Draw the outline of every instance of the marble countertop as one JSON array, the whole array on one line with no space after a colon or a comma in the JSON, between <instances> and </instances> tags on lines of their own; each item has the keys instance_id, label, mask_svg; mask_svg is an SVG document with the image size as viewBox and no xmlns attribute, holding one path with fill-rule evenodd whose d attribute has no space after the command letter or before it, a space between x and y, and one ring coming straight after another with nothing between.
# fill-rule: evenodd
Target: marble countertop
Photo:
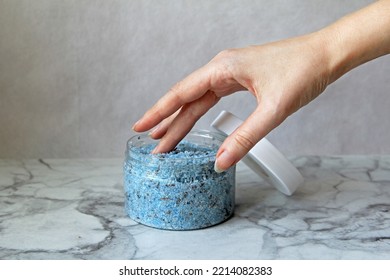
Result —
<instances>
[{"instance_id":1,"label":"marble countertop","mask_svg":"<svg viewBox=\"0 0 390 280\"><path fill-rule=\"evenodd\" d=\"M124 212L124 199L122 179L122 159L68 160L55 159L23 160L0 160L0 259L390 259L390 156L369 156L321 157L312 156L290 158L305 178L305 182L292 197L284 196L240 163L237 170L236 207L234 216L222 224L205 229L192 231L168 231L155 229L138 224L129 219Z\"/></svg>"}]
</instances>

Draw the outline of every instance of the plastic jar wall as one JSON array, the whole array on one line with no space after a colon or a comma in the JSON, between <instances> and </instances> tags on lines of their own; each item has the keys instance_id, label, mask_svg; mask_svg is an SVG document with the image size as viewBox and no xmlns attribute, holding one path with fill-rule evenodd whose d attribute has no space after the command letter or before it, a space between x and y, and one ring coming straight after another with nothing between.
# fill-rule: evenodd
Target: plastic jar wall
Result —
<instances>
[{"instance_id":1,"label":"plastic jar wall","mask_svg":"<svg viewBox=\"0 0 390 280\"><path fill-rule=\"evenodd\" d=\"M124 171L125 208L130 218L142 224L161 229L180 230L198 229L208 227L225 221L233 214L235 201L235 166L222 173L216 173L214 169L215 155L225 136L218 133L197 130L190 132L174 150L168 153L158 154L150 154L157 142L144 134L132 137L127 143L127 149L125 154Z\"/></svg>"}]
</instances>

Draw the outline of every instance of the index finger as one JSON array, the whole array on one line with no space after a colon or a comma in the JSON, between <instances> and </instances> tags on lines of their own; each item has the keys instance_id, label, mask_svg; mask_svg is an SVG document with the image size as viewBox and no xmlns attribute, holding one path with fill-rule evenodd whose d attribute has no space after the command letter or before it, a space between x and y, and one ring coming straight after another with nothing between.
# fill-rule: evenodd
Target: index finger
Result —
<instances>
[{"instance_id":1,"label":"index finger","mask_svg":"<svg viewBox=\"0 0 390 280\"><path fill-rule=\"evenodd\" d=\"M137 132L141 132L149 130L174 113L185 104L189 103L203 96L210 87L210 68L206 65L193 72L184 79L173 86L152 108L148 110L140 120L134 125L133 129Z\"/></svg>"}]
</instances>

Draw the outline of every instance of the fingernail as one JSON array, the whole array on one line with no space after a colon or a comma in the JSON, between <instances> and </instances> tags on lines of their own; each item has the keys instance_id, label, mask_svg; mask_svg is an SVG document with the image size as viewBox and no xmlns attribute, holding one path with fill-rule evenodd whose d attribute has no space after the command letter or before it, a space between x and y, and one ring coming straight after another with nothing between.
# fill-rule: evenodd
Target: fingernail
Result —
<instances>
[{"instance_id":1,"label":"fingernail","mask_svg":"<svg viewBox=\"0 0 390 280\"><path fill-rule=\"evenodd\" d=\"M235 158L226 150L225 150L217 157L214 166L214 170L218 173L220 173L227 170L229 168L235 163Z\"/></svg>"},{"instance_id":2,"label":"fingernail","mask_svg":"<svg viewBox=\"0 0 390 280\"><path fill-rule=\"evenodd\" d=\"M135 130L136 126L139 124L140 120L139 120L132 126L132 130Z\"/></svg>"},{"instance_id":3,"label":"fingernail","mask_svg":"<svg viewBox=\"0 0 390 280\"><path fill-rule=\"evenodd\" d=\"M217 160L216 160L214 165L214 169L216 173L221 173L225 170L219 169L219 168L217 164Z\"/></svg>"},{"instance_id":4,"label":"fingernail","mask_svg":"<svg viewBox=\"0 0 390 280\"><path fill-rule=\"evenodd\" d=\"M151 154L157 154L158 152L158 145L152 150Z\"/></svg>"}]
</instances>

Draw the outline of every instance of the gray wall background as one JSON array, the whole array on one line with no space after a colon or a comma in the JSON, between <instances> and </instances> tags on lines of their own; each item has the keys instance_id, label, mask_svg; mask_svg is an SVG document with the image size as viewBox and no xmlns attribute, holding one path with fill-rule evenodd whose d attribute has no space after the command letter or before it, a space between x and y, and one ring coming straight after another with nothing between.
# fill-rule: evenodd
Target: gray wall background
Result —
<instances>
[{"instance_id":1,"label":"gray wall background","mask_svg":"<svg viewBox=\"0 0 390 280\"><path fill-rule=\"evenodd\" d=\"M263 43L294 36L317 30L342 16L372 2L364 0L298 1L233 0L217 1L196 0L178 1L126 0L0 0L0 158L68 157L121 157L124 151L126 140L132 135L131 126L147 109L176 82L208 61L222 49ZM333 84L317 99L291 117L266 137L287 155L318 154L377 154L390 153L390 62L390 56L368 63L352 71ZM249 93L238 93L224 99L198 122L197 128L207 128L212 119L224 108L244 118L255 108L255 100Z\"/></svg>"}]
</instances>

